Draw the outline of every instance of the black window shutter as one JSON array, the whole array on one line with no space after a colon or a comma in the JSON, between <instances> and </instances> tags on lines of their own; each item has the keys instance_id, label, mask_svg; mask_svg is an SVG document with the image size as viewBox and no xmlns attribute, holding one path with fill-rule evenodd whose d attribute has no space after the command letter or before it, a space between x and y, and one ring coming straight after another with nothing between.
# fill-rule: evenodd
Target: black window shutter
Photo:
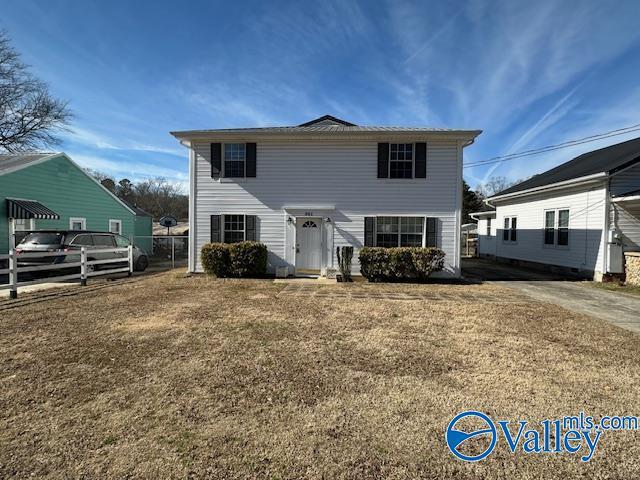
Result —
<instances>
[{"instance_id":1,"label":"black window shutter","mask_svg":"<svg viewBox=\"0 0 640 480\"><path fill-rule=\"evenodd\" d=\"M433 217L428 217L426 225L426 244L425 242L426 247L437 247L437 219Z\"/></svg>"},{"instance_id":2,"label":"black window shutter","mask_svg":"<svg viewBox=\"0 0 640 480\"><path fill-rule=\"evenodd\" d=\"M256 143L246 143L246 177L256 177Z\"/></svg>"},{"instance_id":3,"label":"black window shutter","mask_svg":"<svg viewBox=\"0 0 640 480\"><path fill-rule=\"evenodd\" d=\"M368 246L372 247L375 246L374 230L375 228L375 217L364 217L365 235L365 239L364 246Z\"/></svg>"},{"instance_id":4,"label":"black window shutter","mask_svg":"<svg viewBox=\"0 0 640 480\"><path fill-rule=\"evenodd\" d=\"M388 178L389 164L389 143L378 143L378 171L377 178Z\"/></svg>"},{"instance_id":5,"label":"black window shutter","mask_svg":"<svg viewBox=\"0 0 640 480\"><path fill-rule=\"evenodd\" d=\"M220 178L222 169L222 147L221 143L211 143L211 177L215 179Z\"/></svg>"},{"instance_id":6,"label":"black window shutter","mask_svg":"<svg viewBox=\"0 0 640 480\"><path fill-rule=\"evenodd\" d=\"M415 178L426 178L426 161L427 163L426 154L427 152L426 143L422 142L423 143L415 143Z\"/></svg>"},{"instance_id":7,"label":"black window shutter","mask_svg":"<svg viewBox=\"0 0 640 480\"><path fill-rule=\"evenodd\" d=\"M245 241L257 241L256 230L256 215L245 215Z\"/></svg>"},{"instance_id":8,"label":"black window shutter","mask_svg":"<svg viewBox=\"0 0 640 480\"><path fill-rule=\"evenodd\" d=\"M221 226L221 215L210 215L210 239L211 243L222 243Z\"/></svg>"}]
</instances>

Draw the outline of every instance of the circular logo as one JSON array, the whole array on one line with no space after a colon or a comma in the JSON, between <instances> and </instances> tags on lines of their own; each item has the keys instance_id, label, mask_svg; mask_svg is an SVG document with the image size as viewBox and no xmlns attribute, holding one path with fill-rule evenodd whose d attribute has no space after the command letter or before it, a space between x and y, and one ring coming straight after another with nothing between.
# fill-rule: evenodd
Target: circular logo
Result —
<instances>
[{"instance_id":1,"label":"circular logo","mask_svg":"<svg viewBox=\"0 0 640 480\"><path fill-rule=\"evenodd\" d=\"M488 456L494 450L497 440L497 434L495 426L491 419L486 415L480 412L474 411L467 411L459 414L451 420L446 431L446 439L448 447L454 455L464 461L473 462L481 460ZM481 436L485 436L491 440L488 445L480 454L469 455L463 454L458 450L469 440ZM455 428L458 423L470 417L475 424L481 423L481 427L475 429L471 431L464 431Z\"/></svg>"}]
</instances>

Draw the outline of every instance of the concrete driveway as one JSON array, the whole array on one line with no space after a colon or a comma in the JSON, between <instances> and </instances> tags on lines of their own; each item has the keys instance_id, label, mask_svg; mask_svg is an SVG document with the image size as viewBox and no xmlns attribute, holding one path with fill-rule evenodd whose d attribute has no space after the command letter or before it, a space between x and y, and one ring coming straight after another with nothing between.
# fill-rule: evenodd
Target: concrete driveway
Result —
<instances>
[{"instance_id":1,"label":"concrete driveway","mask_svg":"<svg viewBox=\"0 0 640 480\"><path fill-rule=\"evenodd\" d=\"M494 283L516 289L537 300L555 304L572 311L592 316L640 334L640 297L596 289L590 286L589 282L572 280L555 274L518 267L483 259L472 259L463 259L462 264L463 275L470 280Z\"/></svg>"}]
</instances>

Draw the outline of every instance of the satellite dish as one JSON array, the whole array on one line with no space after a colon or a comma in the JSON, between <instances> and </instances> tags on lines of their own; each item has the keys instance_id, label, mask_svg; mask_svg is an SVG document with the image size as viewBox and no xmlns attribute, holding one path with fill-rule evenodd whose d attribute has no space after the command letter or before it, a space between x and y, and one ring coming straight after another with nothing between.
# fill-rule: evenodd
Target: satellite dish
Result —
<instances>
[{"instance_id":1,"label":"satellite dish","mask_svg":"<svg viewBox=\"0 0 640 480\"><path fill-rule=\"evenodd\" d=\"M168 215L167 215L160 218L159 223L161 225L168 228L176 226L178 222L176 218L172 216Z\"/></svg>"}]
</instances>

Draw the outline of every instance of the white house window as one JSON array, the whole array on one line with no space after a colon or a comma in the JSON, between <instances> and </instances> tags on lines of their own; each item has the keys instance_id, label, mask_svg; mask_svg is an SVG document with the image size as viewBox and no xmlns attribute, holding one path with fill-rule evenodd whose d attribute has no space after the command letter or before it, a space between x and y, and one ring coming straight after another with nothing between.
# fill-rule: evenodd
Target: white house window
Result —
<instances>
[{"instance_id":1,"label":"white house window","mask_svg":"<svg viewBox=\"0 0 640 480\"><path fill-rule=\"evenodd\" d=\"M545 245L552 246L568 246L569 242L569 209L545 210L545 218L544 241Z\"/></svg>"},{"instance_id":2,"label":"white house window","mask_svg":"<svg viewBox=\"0 0 640 480\"><path fill-rule=\"evenodd\" d=\"M72 230L86 230L86 219L84 218L72 217L69 221L69 228Z\"/></svg>"},{"instance_id":3,"label":"white house window","mask_svg":"<svg viewBox=\"0 0 640 480\"><path fill-rule=\"evenodd\" d=\"M563 246L568 246L569 240L569 209L558 210L558 245Z\"/></svg>"},{"instance_id":4,"label":"white house window","mask_svg":"<svg viewBox=\"0 0 640 480\"><path fill-rule=\"evenodd\" d=\"M120 235L122 234L122 224L121 220L111 219L109 221L109 232L112 233Z\"/></svg>"},{"instance_id":5,"label":"white house window","mask_svg":"<svg viewBox=\"0 0 640 480\"><path fill-rule=\"evenodd\" d=\"M413 144L395 144L390 144L389 178L413 178Z\"/></svg>"},{"instance_id":6,"label":"white house window","mask_svg":"<svg viewBox=\"0 0 640 480\"><path fill-rule=\"evenodd\" d=\"M486 236L490 236L492 235L491 230L492 220L490 217L486 219Z\"/></svg>"},{"instance_id":7,"label":"white house window","mask_svg":"<svg viewBox=\"0 0 640 480\"><path fill-rule=\"evenodd\" d=\"M376 245L380 247L420 247L423 245L424 217L377 217L376 222Z\"/></svg>"},{"instance_id":8,"label":"white house window","mask_svg":"<svg viewBox=\"0 0 640 480\"><path fill-rule=\"evenodd\" d=\"M244 215L224 215L224 243L234 243L241 242L245 240L245 219Z\"/></svg>"},{"instance_id":9,"label":"white house window","mask_svg":"<svg viewBox=\"0 0 640 480\"><path fill-rule=\"evenodd\" d=\"M243 143L224 144L224 177L245 177L245 172L246 148L247 146Z\"/></svg>"},{"instance_id":10,"label":"white house window","mask_svg":"<svg viewBox=\"0 0 640 480\"><path fill-rule=\"evenodd\" d=\"M517 242L517 217L504 217L503 242Z\"/></svg>"}]
</instances>

